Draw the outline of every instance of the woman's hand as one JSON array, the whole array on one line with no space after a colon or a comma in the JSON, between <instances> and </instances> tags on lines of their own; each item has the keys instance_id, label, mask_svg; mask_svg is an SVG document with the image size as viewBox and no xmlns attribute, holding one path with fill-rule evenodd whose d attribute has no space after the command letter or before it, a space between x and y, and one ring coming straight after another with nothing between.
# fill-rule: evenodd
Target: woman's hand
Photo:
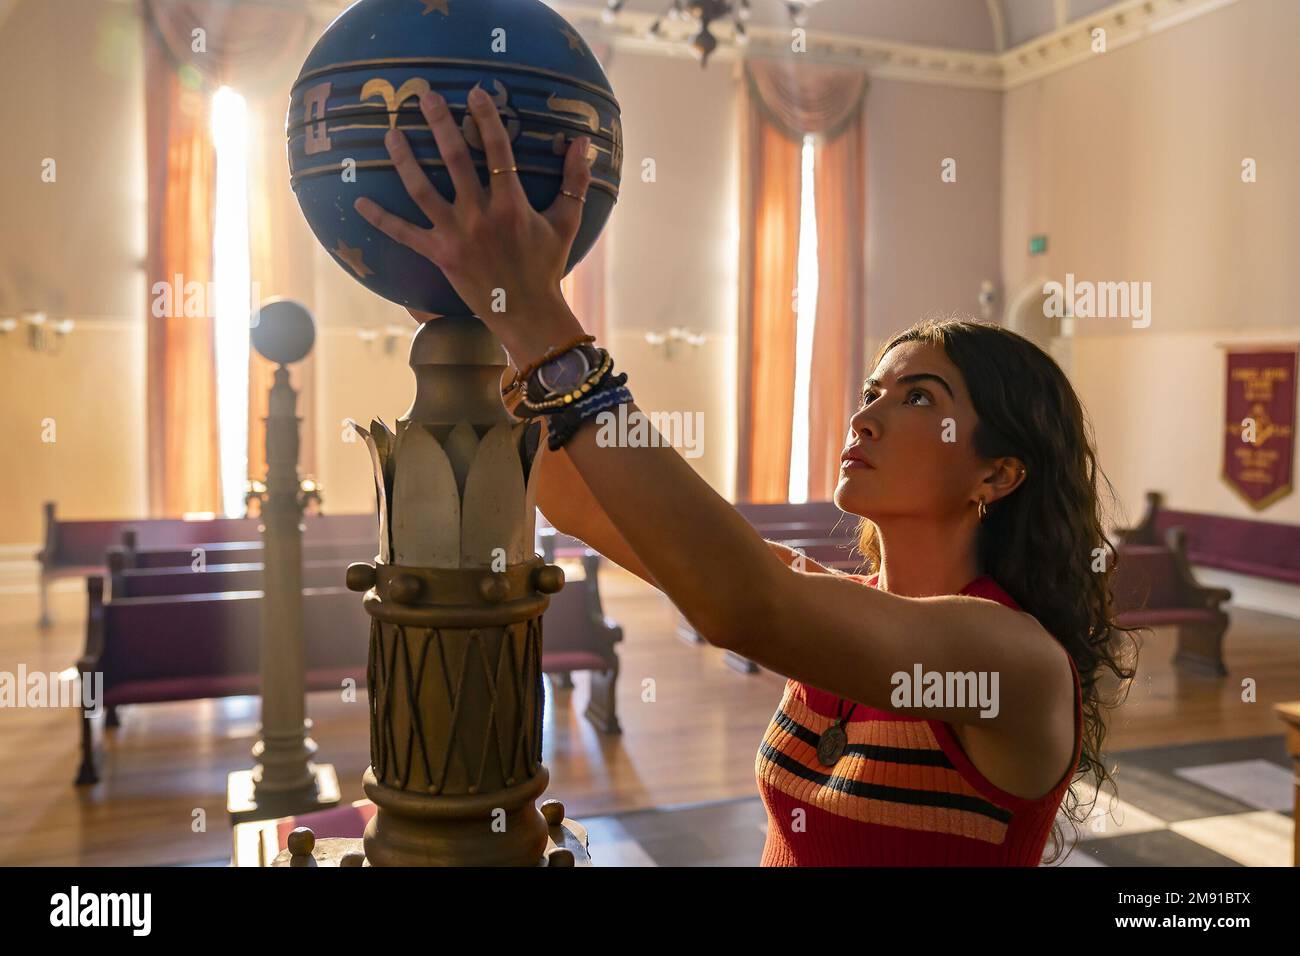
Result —
<instances>
[{"instance_id":1,"label":"woman's hand","mask_svg":"<svg viewBox=\"0 0 1300 956\"><path fill-rule=\"evenodd\" d=\"M584 136L571 143L566 154L562 190L550 208L540 213L530 205L515 171L492 174L487 191L480 183L466 142L441 95L431 91L420 98L420 108L432 131L455 188L454 203L444 199L421 168L403 134L395 128L386 133L385 144L408 193L434 226L426 230L385 210L368 198L358 198L354 207L371 225L435 263L473 312L497 335L518 367L535 360L550 347L583 333L560 293L560 281L582 218L583 202L592 175L585 158L590 138ZM489 169L508 169L516 163L507 133L491 98L476 85L468 102L483 141ZM412 312L418 320L430 315Z\"/></svg>"}]
</instances>

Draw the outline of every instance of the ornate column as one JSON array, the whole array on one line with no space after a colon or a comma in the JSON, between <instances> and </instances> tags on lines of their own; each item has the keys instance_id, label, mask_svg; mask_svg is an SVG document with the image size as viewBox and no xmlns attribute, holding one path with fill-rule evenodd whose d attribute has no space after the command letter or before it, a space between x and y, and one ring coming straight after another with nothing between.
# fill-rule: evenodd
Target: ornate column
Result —
<instances>
[{"instance_id":1,"label":"ornate column","mask_svg":"<svg viewBox=\"0 0 1300 956\"><path fill-rule=\"evenodd\" d=\"M305 664L302 597L302 519L306 498L299 485L298 466L300 418L296 414L296 392L290 384L287 365L305 358L314 343L314 323L307 309L292 301L278 300L261 307L252 330L252 343L263 356L277 363L266 421L267 476L262 497L263 575L261 663L261 733L251 752L257 766L251 771L231 773L228 783L228 811L234 823L303 813L336 805L341 797L333 765L312 763L317 744L308 736L311 724L305 715Z\"/></svg>"},{"instance_id":2,"label":"ornate column","mask_svg":"<svg viewBox=\"0 0 1300 956\"><path fill-rule=\"evenodd\" d=\"M378 807L364 837L365 859L370 865L538 865L558 843L535 802L548 786L548 772L541 762L543 702L541 617L551 594L563 587L563 572L534 554L535 497L528 484L538 424L515 420L504 407L499 391L507 357L494 336L473 316L447 316L423 324L413 339L410 361L416 380L415 400L392 431L376 419L367 430L353 424L366 442L374 470L381 540L375 564L353 564L348 570L348 587L365 592L364 605L371 618L369 672L371 764L363 779L365 792Z\"/></svg>"}]
</instances>

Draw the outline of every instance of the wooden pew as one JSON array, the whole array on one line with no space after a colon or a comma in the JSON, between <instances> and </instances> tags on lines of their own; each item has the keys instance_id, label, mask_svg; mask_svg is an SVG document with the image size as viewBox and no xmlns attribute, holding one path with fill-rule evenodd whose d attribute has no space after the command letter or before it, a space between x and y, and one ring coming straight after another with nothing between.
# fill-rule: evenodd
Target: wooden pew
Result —
<instances>
[{"instance_id":1,"label":"wooden pew","mask_svg":"<svg viewBox=\"0 0 1300 956\"><path fill-rule=\"evenodd\" d=\"M112 574L122 570L137 568L189 568L195 560L194 550L201 550L204 564L235 564L260 562L263 554L262 541L216 542L176 548L165 547L141 549L130 544L128 532L126 543L109 548L105 555L108 573ZM345 565L353 561L374 560L378 542L370 538L349 541L327 542L303 542L302 549L304 561L336 560Z\"/></svg>"},{"instance_id":2,"label":"wooden pew","mask_svg":"<svg viewBox=\"0 0 1300 956\"><path fill-rule=\"evenodd\" d=\"M67 520L58 518L54 501L43 504L43 548L36 556L39 563L40 627L51 626L48 602L48 589L51 581L70 576L85 577L106 572L106 550L120 543L125 532L133 533L136 546L145 549L258 540L260 520L256 518L217 518L198 520L140 518L97 520ZM359 514L309 515L304 518L304 543L325 542L369 538L377 540L377 519L372 512Z\"/></svg>"},{"instance_id":3,"label":"wooden pew","mask_svg":"<svg viewBox=\"0 0 1300 956\"><path fill-rule=\"evenodd\" d=\"M1170 528L1164 545L1120 543L1111 587L1116 623L1124 627L1174 626L1178 631L1174 664L1190 670L1215 676L1227 675L1221 648L1230 618L1219 606L1231 598L1230 590L1203 586L1196 581L1187 558L1185 532L1180 528Z\"/></svg>"},{"instance_id":4,"label":"wooden pew","mask_svg":"<svg viewBox=\"0 0 1300 956\"><path fill-rule=\"evenodd\" d=\"M109 588L112 599L242 591L261 591L263 584L263 565L260 561L242 563L209 565L201 572L192 570L188 567L157 567L127 568L114 571L109 575ZM336 559L303 561L303 588L344 587L346 564Z\"/></svg>"},{"instance_id":5,"label":"wooden pew","mask_svg":"<svg viewBox=\"0 0 1300 956\"><path fill-rule=\"evenodd\" d=\"M1118 532L1124 542L1133 544L1160 545L1171 528L1182 528L1186 534L1186 550L1188 563L1300 586L1300 525L1259 521L1195 512L1166 509L1161 492L1151 491L1146 494L1145 511L1137 527Z\"/></svg>"},{"instance_id":6,"label":"wooden pew","mask_svg":"<svg viewBox=\"0 0 1300 956\"><path fill-rule=\"evenodd\" d=\"M104 577L94 574L88 580L87 648L77 663L79 672L103 674L103 705L107 726L116 726L116 707L127 704L200 699L257 694L260 689L261 591L245 591L104 599ZM369 620L357 595L343 587L304 589L305 676L307 690L340 689L346 677L365 685ZM82 760L76 784L92 784L99 780L94 753L92 718L82 713Z\"/></svg>"},{"instance_id":7,"label":"wooden pew","mask_svg":"<svg viewBox=\"0 0 1300 956\"><path fill-rule=\"evenodd\" d=\"M105 727L117 727L120 705L254 694L260 691L261 564L210 565L201 573L188 567L118 568L113 577L111 598L106 601L103 575L88 577L87 647L77 664L79 672L103 672ZM550 601L543 618L542 672L556 676L558 686L571 686L572 671L591 670L591 698L584 714L601 733L621 734L614 694L620 662L613 646L622 639L622 629L604 615L595 586L598 557L583 558L587 578L569 581ZM370 620L358 595L340 586L347 562L333 559L304 562L303 605L307 690L337 689L346 676L365 686ZM91 718L82 715L82 762L76 783L97 783Z\"/></svg>"}]
</instances>

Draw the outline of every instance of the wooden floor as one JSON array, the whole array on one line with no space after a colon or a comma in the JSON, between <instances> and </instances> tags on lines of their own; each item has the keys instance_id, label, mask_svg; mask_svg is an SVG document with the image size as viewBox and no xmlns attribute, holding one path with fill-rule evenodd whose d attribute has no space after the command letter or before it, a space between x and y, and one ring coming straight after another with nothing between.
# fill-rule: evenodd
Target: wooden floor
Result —
<instances>
[{"instance_id":1,"label":"wooden floor","mask_svg":"<svg viewBox=\"0 0 1300 956\"><path fill-rule=\"evenodd\" d=\"M249 754L258 728L256 699L123 707L122 726L107 734L102 782L86 789L72 786L78 762L79 714L69 710L0 708L0 865L151 865L213 861L230 855L232 833L224 811L227 773L252 766ZM725 666L719 650L686 644L674 635L675 613L664 597L619 568L601 573L605 611L624 627L619 703L625 734L603 738L580 715L587 696L583 675L575 677L576 689L548 695L543 758L552 776L548 796L561 798L574 819L625 810L755 795L754 762L758 744L780 696L783 679L767 672L744 676ZM1237 608L1227 642L1228 677L1221 680L1181 676L1171 669L1172 633L1158 630L1147 641L1127 702L1111 714L1107 750L1282 733L1272 703L1300 699L1300 625L1292 620ZM84 643L84 593L70 588L56 591L52 602L57 624L45 633L35 628L36 594L22 588L0 589L0 671L60 671L73 664ZM369 759L365 699L347 704L334 693L317 693L307 703L321 760L335 765L346 801L362 798L360 779ZM1256 681L1257 701L1242 702L1242 681Z\"/></svg>"}]
</instances>

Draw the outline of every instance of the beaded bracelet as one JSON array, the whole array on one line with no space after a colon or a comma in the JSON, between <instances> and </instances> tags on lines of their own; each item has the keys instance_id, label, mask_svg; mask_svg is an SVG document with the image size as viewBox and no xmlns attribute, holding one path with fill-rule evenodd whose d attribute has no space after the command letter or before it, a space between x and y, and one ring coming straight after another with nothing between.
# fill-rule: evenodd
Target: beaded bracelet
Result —
<instances>
[{"instance_id":1,"label":"beaded bracelet","mask_svg":"<svg viewBox=\"0 0 1300 956\"><path fill-rule=\"evenodd\" d=\"M548 449L555 451L562 447L573 435L584 422L610 408L632 400L631 391L624 386L628 374L622 373L606 380L604 387L560 413L552 415L548 421Z\"/></svg>"}]
</instances>

